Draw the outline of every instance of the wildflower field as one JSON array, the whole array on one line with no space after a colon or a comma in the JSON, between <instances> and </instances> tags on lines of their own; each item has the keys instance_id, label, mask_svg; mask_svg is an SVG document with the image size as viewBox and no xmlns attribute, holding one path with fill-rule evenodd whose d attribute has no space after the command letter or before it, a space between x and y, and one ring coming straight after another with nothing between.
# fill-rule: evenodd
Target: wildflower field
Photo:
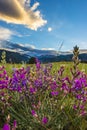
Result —
<instances>
[{"instance_id":1,"label":"wildflower field","mask_svg":"<svg viewBox=\"0 0 87 130\"><path fill-rule=\"evenodd\" d=\"M36 60L36 64L34 65L13 65L5 64L0 66L0 129L3 130L87 130L87 64L78 63L80 62L78 57L79 53L79 49L78 47L74 47L72 62L64 62L60 63L40 64L40 63L37 58Z\"/></svg>"}]
</instances>

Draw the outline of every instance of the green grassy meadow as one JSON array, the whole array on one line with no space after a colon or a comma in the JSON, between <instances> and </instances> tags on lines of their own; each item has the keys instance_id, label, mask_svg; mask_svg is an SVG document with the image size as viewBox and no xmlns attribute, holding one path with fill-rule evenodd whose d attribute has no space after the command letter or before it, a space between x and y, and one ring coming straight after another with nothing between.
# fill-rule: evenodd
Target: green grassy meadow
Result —
<instances>
[{"instance_id":1,"label":"green grassy meadow","mask_svg":"<svg viewBox=\"0 0 87 130\"><path fill-rule=\"evenodd\" d=\"M52 64L52 70L53 72L51 73L57 72L55 71L60 70L58 69L62 66L64 66L65 69L64 74L68 76L70 75L70 68L74 67L73 66L73 62L55 62L53 63ZM12 73L13 68L19 68L24 67L31 66L31 67L35 65L31 64L9 64L7 63L3 66L5 66L8 73ZM87 63L81 63L78 65L78 69L81 71L85 71L83 72L87 73ZM4 65L2 64L0 63L0 65ZM43 63L43 65L44 65L44 64Z\"/></svg>"}]
</instances>

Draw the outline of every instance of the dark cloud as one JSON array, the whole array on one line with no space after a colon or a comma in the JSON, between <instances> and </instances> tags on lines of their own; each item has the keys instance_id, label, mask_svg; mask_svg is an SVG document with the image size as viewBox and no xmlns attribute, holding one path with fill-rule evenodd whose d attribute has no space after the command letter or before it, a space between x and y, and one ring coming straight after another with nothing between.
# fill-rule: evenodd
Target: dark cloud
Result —
<instances>
[{"instance_id":1,"label":"dark cloud","mask_svg":"<svg viewBox=\"0 0 87 130\"><path fill-rule=\"evenodd\" d=\"M8 16L8 17L21 18L21 14L18 8L18 7L17 3L13 0L0 0L0 14Z\"/></svg>"}]
</instances>

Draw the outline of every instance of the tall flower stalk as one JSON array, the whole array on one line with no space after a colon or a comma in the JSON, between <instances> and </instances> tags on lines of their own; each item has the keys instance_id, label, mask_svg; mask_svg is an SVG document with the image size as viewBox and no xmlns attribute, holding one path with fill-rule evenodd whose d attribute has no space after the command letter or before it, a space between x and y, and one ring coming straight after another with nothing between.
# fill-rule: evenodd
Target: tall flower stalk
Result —
<instances>
[{"instance_id":1,"label":"tall flower stalk","mask_svg":"<svg viewBox=\"0 0 87 130\"><path fill-rule=\"evenodd\" d=\"M79 62L80 64L79 53L79 47L75 46L73 50L73 59L72 57L73 63L73 69L72 67L71 71L74 79L79 73L78 68Z\"/></svg>"}]
</instances>

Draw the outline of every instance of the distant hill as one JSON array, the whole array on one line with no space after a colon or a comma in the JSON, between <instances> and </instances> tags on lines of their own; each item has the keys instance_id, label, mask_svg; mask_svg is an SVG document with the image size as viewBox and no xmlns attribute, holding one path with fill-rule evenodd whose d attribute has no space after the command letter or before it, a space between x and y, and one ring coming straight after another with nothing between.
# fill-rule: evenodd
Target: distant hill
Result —
<instances>
[{"instance_id":1,"label":"distant hill","mask_svg":"<svg viewBox=\"0 0 87 130\"><path fill-rule=\"evenodd\" d=\"M0 49L0 62L1 60L1 55L4 50L6 53L6 62L9 63L9 62L16 63L22 63L22 61L26 62L30 59L28 57L22 54L15 52L13 52L2 49L1 51Z\"/></svg>"},{"instance_id":2,"label":"distant hill","mask_svg":"<svg viewBox=\"0 0 87 130\"><path fill-rule=\"evenodd\" d=\"M5 49L6 53L6 61L8 62L12 61L12 63L21 63L22 61L27 62L28 62L30 57L36 57L43 63L52 62L67 61L72 61L73 54L72 51L68 51L62 52L64 51L59 51L59 52L55 50L41 50L33 48L30 46L26 46L19 44L8 41L0 41L0 60L1 62L1 57L2 51L4 51ZM81 62L85 62L86 64L87 60L87 49L83 49L85 50L80 50L79 59L81 59Z\"/></svg>"},{"instance_id":3,"label":"distant hill","mask_svg":"<svg viewBox=\"0 0 87 130\"><path fill-rule=\"evenodd\" d=\"M61 54L57 56L52 55L54 56L51 55L50 57L50 55L46 56L41 56L40 55L39 60L44 63L47 62L45 63L50 62L54 62L67 61L72 61L73 54L67 54L65 55ZM83 54L79 54L79 58L81 61L82 62L87 63L87 53L81 53Z\"/></svg>"}]
</instances>

